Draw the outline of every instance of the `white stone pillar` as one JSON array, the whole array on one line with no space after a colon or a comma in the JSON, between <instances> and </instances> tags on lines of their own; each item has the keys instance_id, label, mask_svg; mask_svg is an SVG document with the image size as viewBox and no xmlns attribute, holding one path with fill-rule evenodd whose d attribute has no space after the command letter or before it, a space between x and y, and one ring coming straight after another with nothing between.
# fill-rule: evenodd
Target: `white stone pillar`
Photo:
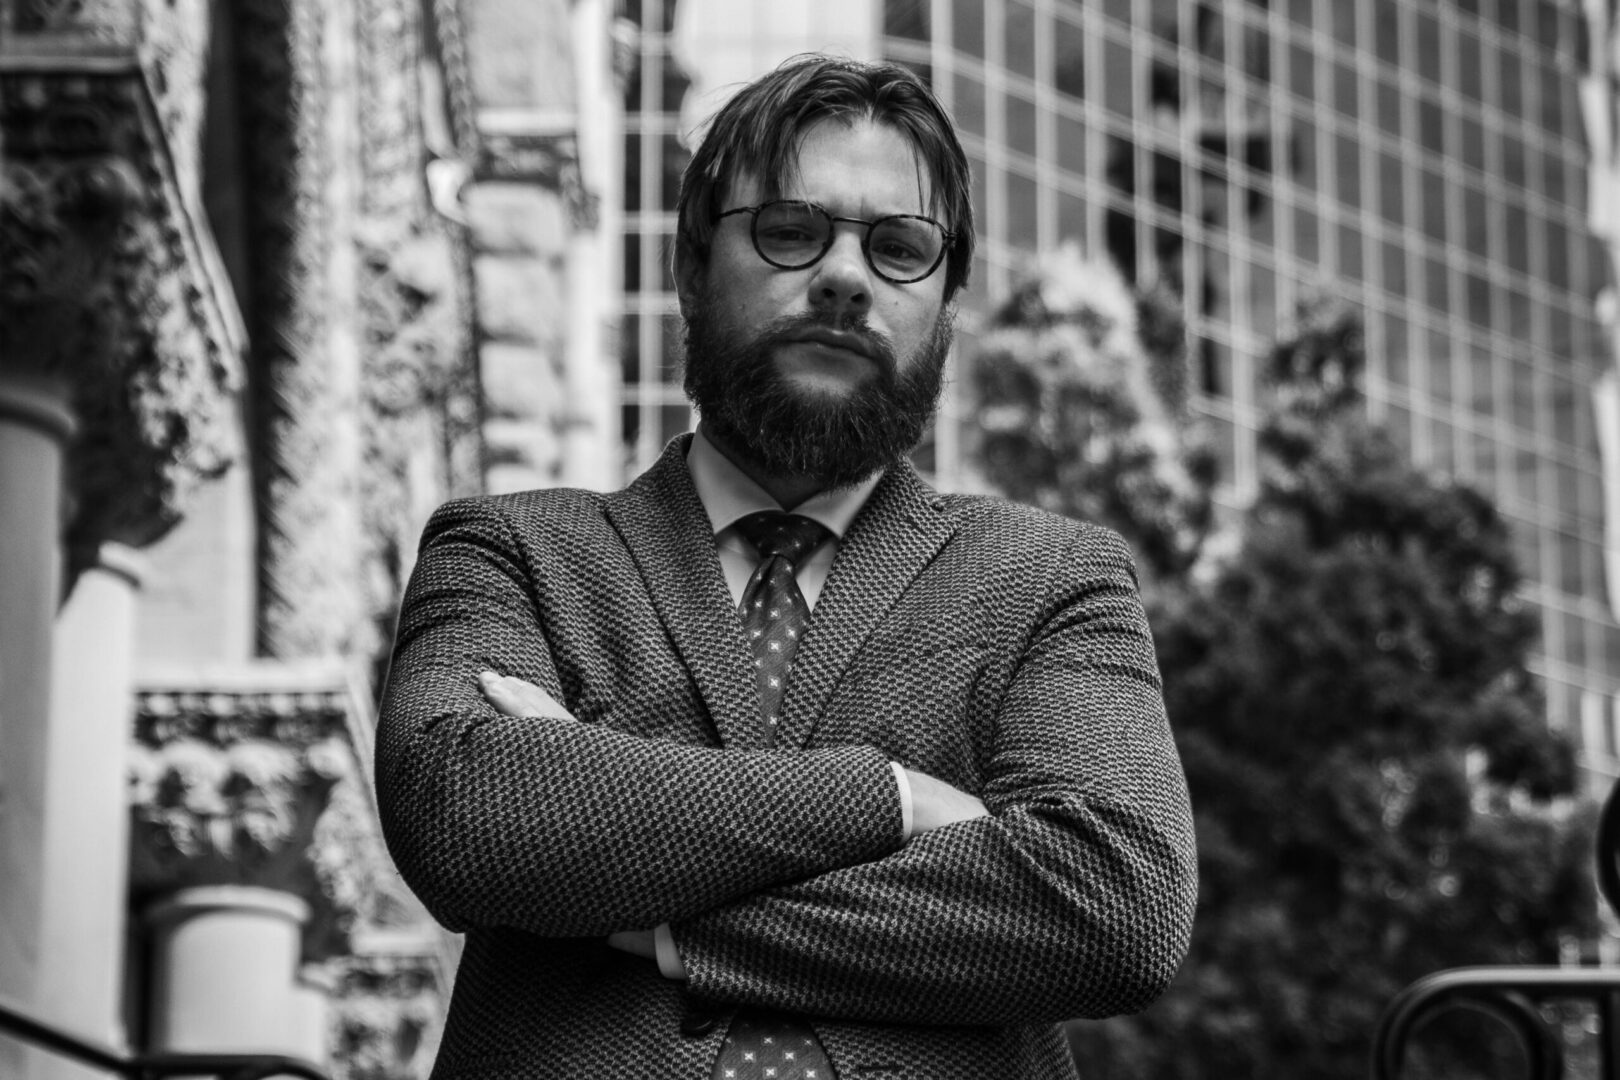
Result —
<instances>
[{"instance_id":1,"label":"white stone pillar","mask_svg":"<svg viewBox=\"0 0 1620 1080\"><path fill-rule=\"evenodd\" d=\"M0 370L0 553L0 725L0 995L36 1011L37 978L40 962L46 771L53 623L58 605L61 574L60 540L64 451L75 427L65 386L53 381ZM16 1075L22 1070L9 1043L0 1046L0 1075Z\"/></svg>"},{"instance_id":2,"label":"white stone pillar","mask_svg":"<svg viewBox=\"0 0 1620 1080\"><path fill-rule=\"evenodd\" d=\"M145 912L153 943L153 973L150 1007L150 1039L154 1050L185 1052L271 1053L304 1056L308 1008L296 991L301 929L311 913L305 901L289 893L252 886L212 886L183 889Z\"/></svg>"},{"instance_id":3,"label":"white stone pillar","mask_svg":"<svg viewBox=\"0 0 1620 1080\"><path fill-rule=\"evenodd\" d=\"M338 979L330 969L317 964L306 964L298 971L294 986L295 1036L299 1048L296 1055L323 1067L329 1067L333 1003L338 987Z\"/></svg>"},{"instance_id":4,"label":"white stone pillar","mask_svg":"<svg viewBox=\"0 0 1620 1080\"><path fill-rule=\"evenodd\" d=\"M622 483L619 374L615 325L622 282L619 253L622 234L623 136L622 98L613 76L612 4L604 0L575 0L570 11L574 71L577 143L581 178L588 198L594 200L594 221L574 223L567 247L567 338L565 348L565 391L568 398L562 480L568 485L610 491Z\"/></svg>"},{"instance_id":5,"label":"white stone pillar","mask_svg":"<svg viewBox=\"0 0 1620 1080\"><path fill-rule=\"evenodd\" d=\"M123 1046L127 1041L121 1020L129 853L128 749L131 735L136 594L142 575L142 558L126 546L109 542L101 547L95 564L82 571L56 620L45 792L43 904L41 943L43 957L36 1000L42 1016L71 1032L104 1044ZM41 1074L54 1080L86 1080L103 1074L55 1056L47 1058Z\"/></svg>"}]
</instances>

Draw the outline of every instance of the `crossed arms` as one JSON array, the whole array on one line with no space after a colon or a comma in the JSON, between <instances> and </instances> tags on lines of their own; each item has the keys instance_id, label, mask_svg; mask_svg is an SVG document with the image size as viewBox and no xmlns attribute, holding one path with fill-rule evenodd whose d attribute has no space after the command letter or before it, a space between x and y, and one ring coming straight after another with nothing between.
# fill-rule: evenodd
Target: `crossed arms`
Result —
<instances>
[{"instance_id":1,"label":"crossed arms","mask_svg":"<svg viewBox=\"0 0 1620 1080\"><path fill-rule=\"evenodd\" d=\"M400 870L436 916L453 928L513 926L544 936L597 936L669 923L694 991L710 997L857 1020L923 1023L1027 1023L1140 1009L1163 989L1185 950L1195 886L1186 792L1164 722L1151 652L1124 546L1100 531L1074 532L1000 701L981 796L918 779L916 835L904 842L889 755L876 746L836 746L804 751L729 750L637 735L569 718L565 709L519 702L505 712L476 676L491 669L543 689L553 705L563 696L549 636L537 606L532 559L497 504L483 501L448 505L431 522L405 605L378 738L378 789L386 833Z\"/></svg>"},{"instance_id":2,"label":"crossed arms","mask_svg":"<svg viewBox=\"0 0 1620 1080\"><path fill-rule=\"evenodd\" d=\"M906 839L952 824L985 816L989 813L980 799L927 774L897 766L902 775L911 806L910 828ZM487 671L479 674L480 688L492 706L504 716L574 720L573 715L559 702L541 688L512 676L502 676ZM667 953L673 949L667 924L661 924L656 930L623 930L607 935L610 946L656 961L673 977L685 978L684 966L677 955L672 958L658 955L661 948Z\"/></svg>"},{"instance_id":3,"label":"crossed arms","mask_svg":"<svg viewBox=\"0 0 1620 1080\"><path fill-rule=\"evenodd\" d=\"M919 835L948 825L988 815L988 811L980 799L928 774L902 767L912 802L912 835ZM480 672L480 690L493 707L504 716L574 720L573 715L562 704L541 688L512 676L500 676L493 672Z\"/></svg>"}]
</instances>

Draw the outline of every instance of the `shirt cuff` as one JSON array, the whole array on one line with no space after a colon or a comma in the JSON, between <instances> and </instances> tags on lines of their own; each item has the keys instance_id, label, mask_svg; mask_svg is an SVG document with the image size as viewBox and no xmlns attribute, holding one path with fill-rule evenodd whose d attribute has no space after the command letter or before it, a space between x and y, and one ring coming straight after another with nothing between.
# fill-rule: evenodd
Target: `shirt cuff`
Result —
<instances>
[{"instance_id":1,"label":"shirt cuff","mask_svg":"<svg viewBox=\"0 0 1620 1080\"><path fill-rule=\"evenodd\" d=\"M686 980L687 974L683 962L675 945L670 925L666 922L655 927L654 934L655 957L661 974L668 979L677 980Z\"/></svg>"},{"instance_id":2,"label":"shirt cuff","mask_svg":"<svg viewBox=\"0 0 1620 1080\"><path fill-rule=\"evenodd\" d=\"M897 785L902 814L902 841L909 841L913 833L913 803L911 789L904 769L898 762L890 762Z\"/></svg>"}]
</instances>

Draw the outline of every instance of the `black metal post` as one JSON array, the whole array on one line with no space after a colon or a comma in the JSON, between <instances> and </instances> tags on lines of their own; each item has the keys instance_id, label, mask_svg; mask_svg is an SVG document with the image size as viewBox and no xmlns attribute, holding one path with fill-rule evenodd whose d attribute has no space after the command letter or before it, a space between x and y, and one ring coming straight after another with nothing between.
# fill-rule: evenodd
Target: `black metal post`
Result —
<instances>
[{"instance_id":1,"label":"black metal post","mask_svg":"<svg viewBox=\"0 0 1620 1080\"><path fill-rule=\"evenodd\" d=\"M267 1080L272 1077L290 1077L302 1080L329 1080L327 1074L315 1063L288 1056L264 1054L190 1053L126 1054L65 1031L32 1016L4 999L0 999L0 1032L63 1057L132 1080L161 1080L181 1076L212 1076L220 1080Z\"/></svg>"}]
</instances>

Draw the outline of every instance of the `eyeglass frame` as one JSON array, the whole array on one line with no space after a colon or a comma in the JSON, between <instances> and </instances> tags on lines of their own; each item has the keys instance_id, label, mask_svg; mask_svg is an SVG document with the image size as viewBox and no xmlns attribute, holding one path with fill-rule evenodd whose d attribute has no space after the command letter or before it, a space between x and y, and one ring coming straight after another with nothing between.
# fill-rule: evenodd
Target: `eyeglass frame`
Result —
<instances>
[{"instance_id":1,"label":"eyeglass frame","mask_svg":"<svg viewBox=\"0 0 1620 1080\"><path fill-rule=\"evenodd\" d=\"M839 222L863 225L865 229L861 243L862 254L869 268L882 280L897 285L915 284L932 276L945 261L958 235L933 218L916 214L887 214L873 220L835 215L821 204L801 199L774 199L752 206L737 207L717 213L712 220L716 223L727 217L743 213L751 213L750 240L760 258L769 265L783 270L803 270L815 265L830 251L836 237L835 229L829 228L826 240L819 252L806 262L796 265L781 263L767 256L760 244L757 232L759 213L768 207L786 203L807 206L821 213L834 225ZM934 262L920 276L903 279L892 277L877 266L870 249L871 237L877 224L896 218L924 221L938 228L944 240Z\"/></svg>"}]
</instances>

